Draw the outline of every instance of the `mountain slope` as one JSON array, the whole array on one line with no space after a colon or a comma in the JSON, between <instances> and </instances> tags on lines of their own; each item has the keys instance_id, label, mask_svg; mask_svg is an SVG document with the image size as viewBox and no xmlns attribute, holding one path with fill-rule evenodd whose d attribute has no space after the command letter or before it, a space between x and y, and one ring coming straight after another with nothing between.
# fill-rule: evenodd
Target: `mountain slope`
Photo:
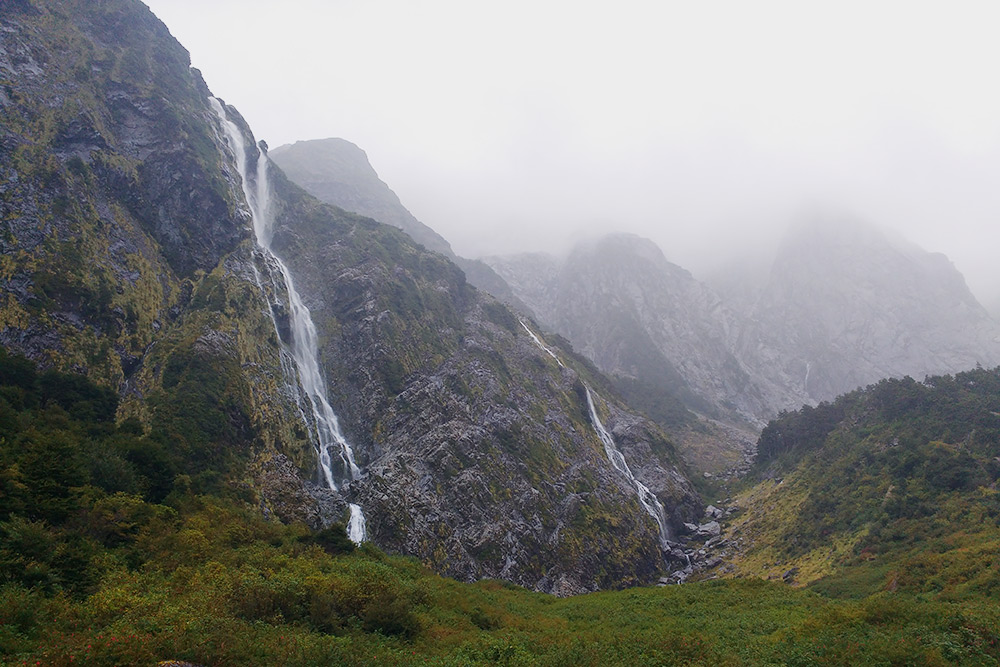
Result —
<instances>
[{"instance_id":1,"label":"mountain slope","mask_svg":"<svg viewBox=\"0 0 1000 667\"><path fill-rule=\"evenodd\" d=\"M612 466L587 411L586 386L598 393L597 406L638 478L661 497L673 528L696 516L699 502L666 438L653 424L629 413L600 375L567 352L557 365L506 307L467 284L462 270L393 228L318 202L272 167L268 176L252 167L268 165L236 110L209 100L209 91L179 45L143 5L126 1L82 2L5 4L0 61L5 76L2 103L4 288L0 341L43 365L88 375L122 396L119 419L131 416L177 460L177 487L205 494L233 493L269 516L319 527L347 519L347 501L363 504L372 539L389 549L414 555L443 572L467 578L493 576L563 593L649 581L668 568L659 527L637 501L635 485ZM364 471L360 478L335 490L323 480L309 400L299 386L300 330L289 326L293 291L251 229L262 206L273 213L271 248L286 264L317 329L322 379Z\"/></svg>"},{"instance_id":2,"label":"mountain slope","mask_svg":"<svg viewBox=\"0 0 1000 667\"><path fill-rule=\"evenodd\" d=\"M771 372L770 381L809 402L824 400L883 378L948 373L1000 362L1000 329L969 291L962 276L943 255L924 251L902 239L892 237L869 224L844 216L823 215L811 218L791 230L782 243L768 278L736 343L736 352L755 372ZM795 407L786 402L775 407Z\"/></svg>"},{"instance_id":3,"label":"mountain slope","mask_svg":"<svg viewBox=\"0 0 1000 667\"><path fill-rule=\"evenodd\" d=\"M564 261L541 265L538 258L519 264L492 257L490 261L551 330L560 332L607 373L676 398L687 407L719 416L725 412L734 417L753 418L765 409L759 390L727 347L726 335L732 319L720 299L683 269L668 262L652 241L621 233L578 245ZM536 264L532 275L530 263Z\"/></svg>"},{"instance_id":4,"label":"mountain slope","mask_svg":"<svg viewBox=\"0 0 1000 667\"><path fill-rule=\"evenodd\" d=\"M321 201L399 228L429 250L443 254L460 267L473 285L524 312L528 312L503 280L484 262L456 256L449 243L429 227L415 218L403 205L396 194L378 176L364 151L351 142L337 138L301 141L275 148L268 153L292 181Z\"/></svg>"},{"instance_id":5,"label":"mountain slope","mask_svg":"<svg viewBox=\"0 0 1000 667\"><path fill-rule=\"evenodd\" d=\"M422 223L406 210L394 192L380 179L370 164L364 151L354 144L338 137L320 140L304 141L271 149L268 154L290 179L319 200L399 228L428 249L446 255L453 254L450 245L444 238Z\"/></svg>"},{"instance_id":6,"label":"mountain slope","mask_svg":"<svg viewBox=\"0 0 1000 667\"><path fill-rule=\"evenodd\" d=\"M723 275L717 282L728 287L718 294L666 260L652 242L618 235L577 246L565 261L531 256L487 259L550 329L564 334L610 375L629 378L674 396L687 407L714 416L761 423L779 411L821 401L885 377L953 372L1000 361L1000 329L970 293L961 275L943 255L928 253L869 224L841 215L826 214L807 218L785 237L763 285Z\"/></svg>"},{"instance_id":7,"label":"mountain slope","mask_svg":"<svg viewBox=\"0 0 1000 667\"><path fill-rule=\"evenodd\" d=\"M678 441L687 460L698 470L717 474L746 464L761 417L769 408L760 379L751 376L731 350L728 339L738 320L718 296L683 269L667 261L652 241L621 233L578 245L564 260L540 254L485 258L550 330L559 332L609 376L627 400L659 423Z\"/></svg>"},{"instance_id":8,"label":"mountain slope","mask_svg":"<svg viewBox=\"0 0 1000 667\"><path fill-rule=\"evenodd\" d=\"M421 250L396 230L320 205L276 173L274 181L277 205L274 246L294 270L324 340L321 351L331 377L331 397L361 455L367 476L352 485L351 492L373 516L368 526L375 541L392 549L417 554L445 572L462 577L502 577L545 589L608 586L615 580L647 581L660 566L656 539L633 495L609 464L586 414L582 381L577 372L558 364L534 344L520 322L502 305L468 286L461 271L441 256ZM654 427L608 403L610 427L620 433L621 447L673 512L674 526L694 510L690 488L676 470L672 447ZM606 579L585 580L602 570Z\"/></svg>"},{"instance_id":9,"label":"mountain slope","mask_svg":"<svg viewBox=\"0 0 1000 667\"><path fill-rule=\"evenodd\" d=\"M237 199L239 184L228 178L206 86L164 26L140 3L6 3L0 37L0 63L4 93L0 99L0 223L2 227L0 343L49 367L81 373L113 389L124 398L119 414L135 416L185 454L182 472L191 475L197 489L218 488L219 474L237 461L278 456L300 461L308 447L294 406L284 394L280 357L267 303L253 279L251 234Z\"/></svg>"}]
</instances>

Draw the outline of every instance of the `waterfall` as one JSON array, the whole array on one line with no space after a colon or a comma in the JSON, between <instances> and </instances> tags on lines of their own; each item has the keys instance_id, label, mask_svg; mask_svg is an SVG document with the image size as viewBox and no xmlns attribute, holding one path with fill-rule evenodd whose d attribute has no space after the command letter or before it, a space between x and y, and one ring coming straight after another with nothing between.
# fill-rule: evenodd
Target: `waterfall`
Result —
<instances>
[{"instance_id":1,"label":"waterfall","mask_svg":"<svg viewBox=\"0 0 1000 667\"><path fill-rule=\"evenodd\" d=\"M667 542L671 537L663 506L659 500L644 484L634 477L626 462L623 454L617 447L612 437L598 417L593 401L590 388L585 386L589 413L595 430L604 445L606 454L613 467L625 476L636 488L638 500L647 513L656 520L659 530L661 546L666 548ZM552 349L545 345L539 337L519 318L520 323L537 347L544 351L554 359L561 368L565 366Z\"/></svg>"},{"instance_id":2,"label":"waterfall","mask_svg":"<svg viewBox=\"0 0 1000 667\"><path fill-rule=\"evenodd\" d=\"M647 513L656 520L659 530L661 545L666 547L666 543L671 537L663 505L659 500L644 484L634 477L626 462L623 454L617 448L615 442L598 417L589 387L585 387L589 414L595 430L604 445L606 454L613 466L627 478L636 487L638 500Z\"/></svg>"},{"instance_id":3,"label":"waterfall","mask_svg":"<svg viewBox=\"0 0 1000 667\"><path fill-rule=\"evenodd\" d=\"M353 450L341 431L339 421L328 400L326 384L319 367L317 331L308 308L301 299L288 268L271 249L272 229L271 201L267 169L270 160L258 149L256 172L252 180L249 173L244 136L236 124L229 120L220 101L213 97L210 101L225 130L226 137L235 156L245 198L250 208L254 233L259 247L270 264L277 267L288 296L292 339L288 344L302 393L306 397L313 424L306 421L315 440L321 472L328 488L338 490L337 476L342 484L361 477L361 472L355 461ZM351 503L348 536L356 543L366 540L366 520L359 505Z\"/></svg>"},{"instance_id":4,"label":"waterfall","mask_svg":"<svg viewBox=\"0 0 1000 667\"><path fill-rule=\"evenodd\" d=\"M347 529L349 538L358 545L366 539L366 521L360 506L354 503L349 503L350 514L350 518Z\"/></svg>"}]
</instances>

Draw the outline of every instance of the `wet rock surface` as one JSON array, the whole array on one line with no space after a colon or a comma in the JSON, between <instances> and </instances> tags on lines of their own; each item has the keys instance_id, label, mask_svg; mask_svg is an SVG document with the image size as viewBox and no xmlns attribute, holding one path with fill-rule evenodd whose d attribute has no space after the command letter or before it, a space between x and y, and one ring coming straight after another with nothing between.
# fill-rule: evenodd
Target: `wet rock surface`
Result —
<instances>
[{"instance_id":1,"label":"wet rock surface","mask_svg":"<svg viewBox=\"0 0 1000 667\"><path fill-rule=\"evenodd\" d=\"M684 583L692 579L715 578L730 571L726 564L728 559L739 550L741 543L738 537L727 537L723 535L723 525L715 519L723 520L739 511L739 507L728 501L722 504L726 509L710 505L706 508L701 523L686 523L678 542L671 545L670 558L672 569L669 575L660 578L657 584L662 586Z\"/></svg>"},{"instance_id":2,"label":"wet rock surface","mask_svg":"<svg viewBox=\"0 0 1000 667\"><path fill-rule=\"evenodd\" d=\"M566 366L561 366L535 343L507 307L470 286L457 266L416 246L396 230L314 202L276 172L277 218L273 249L290 267L320 332L322 361L328 375L330 396L365 474L351 485L345 496L365 509L370 539L386 549L415 555L442 573L465 579L497 577L542 590L580 591L652 581L665 568L656 524L640 506L630 483L610 463L588 417L583 384L599 385L601 415L635 473L662 501L675 525L696 515L699 503L671 443L653 423L631 413L615 399L613 390L565 350Z\"/></svg>"}]
</instances>

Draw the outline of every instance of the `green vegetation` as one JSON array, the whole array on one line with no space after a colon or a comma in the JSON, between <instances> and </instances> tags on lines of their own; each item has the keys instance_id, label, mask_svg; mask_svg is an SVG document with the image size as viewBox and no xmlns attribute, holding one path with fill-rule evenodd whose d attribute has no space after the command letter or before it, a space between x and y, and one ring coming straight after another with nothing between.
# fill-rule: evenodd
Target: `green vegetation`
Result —
<instances>
[{"instance_id":1,"label":"green vegetation","mask_svg":"<svg viewBox=\"0 0 1000 667\"><path fill-rule=\"evenodd\" d=\"M192 489L188 451L149 433L134 418L115 424L116 395L79 376L37 371L30 361L0 353L0 664L86 665L155 664L157 660L180 659L207 665L281 664L290 665L499 665L996 664L1000 659L1000 609L981 592L951 597L884 592L862 599L837 599L764 581L713 581L679 587L636 589L558 599L498 582L463 584L436 576L412 560L385 555L368 545L356 550L339 525L313 534L303 526L266 522L238 488L221 481L209 494ZM180 359L167 370L172 382L183 382L191 367ZM962 474L941 484L967 484Z\"/></svg>"},{"instance_id":2,"label":"green vegetation","mask_svg":"<svg viewBox=\"0 0 1000 667\"><path fill-rule=\"evenodd\" d=\"M249 266L247 233L222 169L204 84L188 67L188 56L140 2L20 0L3 6L17 16L10 52L44 67L45 75L5 83L9 168L0 277L24 289L0 294L0 323L11 337L51 335L33 349L52 371L0 351L0 665L145 664L176 658L206 665L287 664L579 665L694 664L997 664L1000 615L997 608L1000 499L997 495L1000 381L996 372L977 371L954 378L892 382L775 421L762 438L761 476L785 476L755 487L770 504L745 515L745 530L766 539L768 568L799 563L810 591L752 579L611 592L561 600L496 582L464 584L438 577L413 560L354 546L337 524L320 532L264 519L260 455L279 451L307 470L314 454L292 405L275 399L283 382L273 327L256 284L239 277ZM513 346L521 328L508 309L489 300L481 306L482 330L466 326L479 302L457 267L412 245L402 232L321 205L297 192L275 172L280 223L294 219L297 234L276 235L290 258L322 269L339 306L322 313L331 375L348 379L333 391L354 392L353 350L371 349L368 366L379 370L382 387L364 387L378 417L420 410L419 397L405 395L409 377L434 369L459 400L436 408L442 416L465 408L514 410L553 376L522 370L494 344L501 335ZM583 381L599 393L602 415L619 409L618 393L645 399L644 410L670 424L687 425L689 399L675 369L654 358L634 360L645 375L614 387L557 335L548 340L584 380L557 389L556 401L569 419L541 438L546 406L533 403L510 428L497 429L494 451L480 451L488 503L513 502L519 478L533 494L577 462L569 431L587 434L595 456L602 455L586 414ZM538 520L551 532L559 525L561 555L522 540L539 578L554 561L596 561L595 582L611 587L659 553L637 539L626 518L645 517L637 505L602 501L598 479L585 467L567 486L591 497L558 525L554 499L538 504ZM427 562L446 570L451 527L442 522L428 539ZM477 545L479 558L501 562L510 546L499 537ZM651 432L650 448L664 463L678 460L671 443ZM472 464L460 451L437 489ZM402 505L394 529L403 533L412 522ZM672 398L655 398L649 387L669 388ZM531 472L502 468L502 455ZM538 354L541 371L553 363Z\"/></svg>"},{"instance_id":3,"label":"green vegetation","mask_svg":"<svg viewBox=\"0 0 1000 667\"><path fill-rule=\"evenodd\" d=\"M738 533L756 544L743 555L739 573L760 576L798 567L797 580L829 595L860 598L884 590L913 592L951 600L994 599L1000 591L1000 497L996 489L1000 468L1000 370L978 369L953 376L932 377L921 383L909 378L885 381L812 408L781 415L763 430L755 476L763 481L745 493L743 505L749 510L735 522Z\"/></svg>"}]
</instances>

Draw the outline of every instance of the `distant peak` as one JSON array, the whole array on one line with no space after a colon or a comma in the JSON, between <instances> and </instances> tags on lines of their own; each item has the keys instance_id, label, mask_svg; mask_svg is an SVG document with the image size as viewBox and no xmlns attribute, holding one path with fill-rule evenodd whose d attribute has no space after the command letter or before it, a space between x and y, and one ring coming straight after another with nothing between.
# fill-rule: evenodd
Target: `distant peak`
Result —
<instances>
[{"instance_id":1,"label":"distant peak","mask_svg":"<svg viewBox=\"0 0 1000 667\"><path fill-rule=\"evenodd\" d=\"M661 248L652 240L632 233L622 232L616 232L588 240L580 241L571 252L571 256L587 255L597 253L605 253L626 254L658 264L669 264Z\"/></svg>"},{"instance_id":2,"label":"distant peak","mask_svg":"<svg viewBox=\"0 0 1000 667\"><path fill-rule=\"evenodd\" d=\"M828 206L806 208L789 224L781 245L786 248L796 246L803 243L814 244L818 243L833 245L887 245L898 246L903 239L896 233L892 242L889 238L889 231L881 226L877 225L849 210Z\"/></svg>"},{"instance_id":3,"label":"distant peak","mask_svg":"<svg viewBox=\"0 0 1000 667\"><path fill-rule=\"evenodd\" d=\"M272 154L280 155L285 153L307 155L312 159L337 158L350 157L356 160L368 163L367 153L357 145L352 142L342 138L331 138L297 141L291 144L285 144L271 150Z\"/></svg>"}]
</instances>

